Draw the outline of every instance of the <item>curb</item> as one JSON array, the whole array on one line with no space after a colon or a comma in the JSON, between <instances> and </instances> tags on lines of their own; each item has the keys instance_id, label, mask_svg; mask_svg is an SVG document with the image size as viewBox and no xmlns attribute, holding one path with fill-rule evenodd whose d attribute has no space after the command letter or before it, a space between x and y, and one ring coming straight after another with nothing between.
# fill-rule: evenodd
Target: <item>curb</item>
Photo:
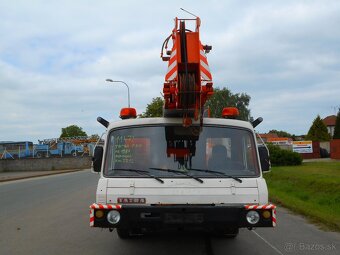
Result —
<instances>
[{"instance_id":1,"label":"curb","mask_svg":"<svg viewBox=\"0 0 340 255\"><path fill-rule=\"evenodd\" d=\"M0 176L0 183L5 182L14 181L18 180L34 178L38 177L42 177L46 176L62 174L75 172L89 170L87 169L75 169L73 170L65 170L47 173L43 173L35 175L28 176L30 175L24 176L20 176L9 178L3 179L2 180Z\"/></svg>"}]
</instances>

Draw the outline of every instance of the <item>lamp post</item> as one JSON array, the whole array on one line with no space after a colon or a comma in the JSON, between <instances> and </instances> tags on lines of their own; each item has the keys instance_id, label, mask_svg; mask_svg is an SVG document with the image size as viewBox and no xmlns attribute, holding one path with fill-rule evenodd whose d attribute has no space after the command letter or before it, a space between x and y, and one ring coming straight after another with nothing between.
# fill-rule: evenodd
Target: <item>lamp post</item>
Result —
<instances>
[{"instance_id":1,"label":"lamp post","mask_svg":"<svg viewBox=\"0 0 340 255\"><path fill-rule=\"evenodd\" d=\"M129 86L123 81L108 79L106 79L106 82L118 83L122 83L125 84L126 88L127 86L128 92L128 106L130 109L130 97Z\"/></svg>"}]
</instances>

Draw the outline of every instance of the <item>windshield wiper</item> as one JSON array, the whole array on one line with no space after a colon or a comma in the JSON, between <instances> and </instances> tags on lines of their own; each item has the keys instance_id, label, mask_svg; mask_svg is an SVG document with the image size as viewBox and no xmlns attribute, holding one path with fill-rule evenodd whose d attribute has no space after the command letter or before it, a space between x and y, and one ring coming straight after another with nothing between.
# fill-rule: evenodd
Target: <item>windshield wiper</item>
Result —
<instances>
[{"instance_id":1,"label":"windshield wiper","mask_svg":"<svg viewBox=\"0 0 340 255\"><path fill-rule=\"evenodd\" d=\"M152 178L153 178L159 182L163 184L164 182L163 180L155 176L150 174L148 171L144 170L134 169L129 169L117 168L115 169L111 169L111 171L116 171L114 170L122 171L135 172L142 175L148 176Z\"/></svg>"},{"instance_id":2,"label":"windshield wiper","mask_svg":"<svg viewBox=\"0 0 340 255\"><path fill-rule=\"evenodd\" d=\"M192 169L187 169L189 170L203 172L210 173L214 173L222 175L228 178L231 178L241 183L242 183L242 180L240 178L226 174L226 173L219 171L210 170L206 169L200 169L190 168Z\"/></svg>"},{"instance_id":3,"label":"windshield wiper","mask_svg":"<svg viewBox=\"0 0 340 255\"><path fill-rule=\"evenodd\" d=\"M205 182L201 179L197 177L191 175L179 170L170 169L164 168L166 169L160 168L156 168L150 167L152 168L148 168L154 170L159 170L169 172L181 174L189 177L201 183Z\"/></svg>"}]
</instances>

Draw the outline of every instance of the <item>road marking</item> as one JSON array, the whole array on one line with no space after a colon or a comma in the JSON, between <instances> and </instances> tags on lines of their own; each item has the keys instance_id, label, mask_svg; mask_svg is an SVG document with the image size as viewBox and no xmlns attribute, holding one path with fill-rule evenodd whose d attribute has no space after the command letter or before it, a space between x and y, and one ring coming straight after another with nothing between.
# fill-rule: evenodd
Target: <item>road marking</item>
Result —
<instances>
[{"instance_id":1,"label":"road marking","mask_svg":"<svg viewBox=\"0 0 340 255\"><path fill-rule=\"evenodd\" d=\"M263 237L259 234L253 230L250 231L253 232L255 234L261 239L274 250L279 254L281 255L285 255L284 254L268 241Z\"/></svg>"}]
</instances>

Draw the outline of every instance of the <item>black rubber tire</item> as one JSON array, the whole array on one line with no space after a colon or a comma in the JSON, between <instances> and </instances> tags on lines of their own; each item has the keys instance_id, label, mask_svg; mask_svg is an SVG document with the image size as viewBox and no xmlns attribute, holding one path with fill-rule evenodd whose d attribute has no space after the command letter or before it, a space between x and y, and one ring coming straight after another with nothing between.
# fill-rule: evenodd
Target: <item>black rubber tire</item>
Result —
<instances>
[{"instance_id":1,"label":"black rubber tire","mask_svg":"<svg viewBox=\"0 0 340 255\"><path fill-rule=\"evenodd\" d=\"M127 239L131 238L130 230L129 229L121 228L117 227L116 230L117 230L117 234L120 239Z\"/></svg>"},{"instance_id":2,"label":"black rubber tire","mask_svg":"<svg viewBox=\"0 0 340 255\"><path fill-rule=\"evenodd\" d=\"M228 238L233 239L237 237L239 233L239 229L234 230L236 231L224 233L224 237Z\"/></svg>"},{"instance_id":3,"label":"black rubber tire","mask_svg":"<svg viewBox=\"0 0 340 255\"><path fill-rule=\"evenodd\" d=\"M216 236L226 238L233 239L237 237L239 233L239 229L237 228L231 228L233 229L223 230L219 230L215 231L213 235Z\"/></svg>"}]
</instances>

